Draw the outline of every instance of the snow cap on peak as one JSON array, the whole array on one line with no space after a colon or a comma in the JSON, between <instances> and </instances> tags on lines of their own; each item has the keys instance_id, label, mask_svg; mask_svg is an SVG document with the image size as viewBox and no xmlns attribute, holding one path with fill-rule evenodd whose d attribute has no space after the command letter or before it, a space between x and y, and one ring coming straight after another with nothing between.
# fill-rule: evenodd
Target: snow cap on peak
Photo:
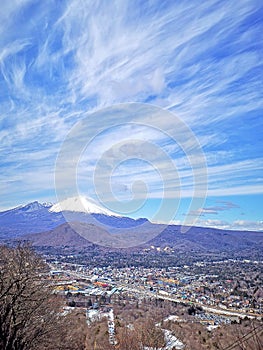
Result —
<instances>
[{"instance_id":1,"label":"snow cap on peak","mask_svg":"<svg viewBox=\"0 0 263 350\"><path fill-rule=\"evenodd\" d=\"M26 212L30 212L37 211L44 208L45 207L46 207L45 205L38 202L39 201L35 201L30 203L29 203L25 205L22 205L16 208L13 209L17 210L18 209Z\"/></svg>"},{"instance_id":2,"label":"snow cap on peak","mask_svg":"<svg viewBox=\"0 0 263 350\"><path fill-rule=\"evenodd\" d=\"M84 197L85 196L76 196L78 197L74 197L68 198L52 206L49 210L51 212L60 212L64 211L79 212L91 214L101 214L109 216L120 216L106 208L103 208L96 203L93 199Z\"/></svg>"}]
</instances>

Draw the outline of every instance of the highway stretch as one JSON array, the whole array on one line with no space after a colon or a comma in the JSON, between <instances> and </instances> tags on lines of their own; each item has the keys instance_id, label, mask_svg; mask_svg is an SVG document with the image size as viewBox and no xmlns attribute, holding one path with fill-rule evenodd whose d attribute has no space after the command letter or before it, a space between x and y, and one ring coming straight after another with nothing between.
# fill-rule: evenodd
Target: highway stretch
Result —
<instances>
[{"instance_id":1,"label":"highway stretch","mask_svg":"<svg viewBox=\"0 0 263 350\"><path fill-rule=\"evenodd\" d=\"M182 303L200 307L204 310L210 313L213 313L221 315L232 316L236 316L242 318L248 317L249 318L256 318L263 317L263 314L259 314L230 309L224 308L224 309L217 307L211 307L198 302L195 302L179 298L176 298L170 295L165 295L157 293L153 293L149 291L135 288L128 287L124 285L119 285L119 288L123 288L122 289L132 293L142 294L142 296L147 296L152 298L156 298L161 300L165 300L177 303Z\"/></svg>"},{"instance_id":2,"label":"highway stretch","mask_svg":"<svg viewBox=\"0 0 263 350\"><path fill-rule=\"evenodd\" d=\"M249 312L225 308L220 308L216 306L211 307L201 303L180 298L177 298L171 295L167 295L161 294L157 292L152 292L141 287L136 288L128 286L122 283L114 282L114 286L117 288L130 293L142 295L140 296L144 297L155 298L157 299L171 301L169 302L181 303L195 306L200 307L205 311L211 313L228 316L244 318L246 317L251 318L263 318L263 314L253 313ZM67 270L66 272L72 277L77 278L83 279L88 279L88 276L75 272ZM108 283L108 281L100 279L100 282Z\"/></svg>"}]
</instances>

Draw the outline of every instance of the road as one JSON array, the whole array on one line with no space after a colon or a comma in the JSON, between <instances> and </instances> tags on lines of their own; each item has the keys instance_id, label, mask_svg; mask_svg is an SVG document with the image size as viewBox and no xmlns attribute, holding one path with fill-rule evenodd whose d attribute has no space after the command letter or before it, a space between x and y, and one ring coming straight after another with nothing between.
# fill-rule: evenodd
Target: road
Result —
<instances>
[{"instance_id":1,"label":"road","mask_svg":"<svg viewBox=\"0 0 263 350\"><path fill-rule=\"evenodd\" d=\"M236 316L242 318L246 317L251 318L256 318L263 317L263 314L259 314L247 312L243 312L239 310L228 309L226 308L223 309L215 306L211 307L204 304L198 302L194 302L187 300L175 297L171 295L165 295L151 292L145 289L131 287L126 285L122 283L115 282L114 285L118 288L122 288L122 290L126 291L131 293L138 294L144 297L147 296L151 298L156 298L161 300L165 300L177 303L182 303L196 306L201 307L206 311L210 313L213 313L221 315L232 316ZM88 277L76 272L70 271L65 271L73 277L78 278L86 278Z\"/></svg>"},{"instance_id":2,"label":"road","mask_svg":"<svg viewBox=\"0 0 263 350\"><path fill-rule=\"evenodd\" d=\"M142 296L146 296L146 295L152 298L156 298L161 300L165 300L177 303L182 303L197 306L202 307L202 309L210 313L215 313L215 314L231 316L236 316L242 318L246 317L251 318L263 317L263 315L261 314L252 313L248 312L243 312L238 310L228 309L227 308L223 309L218 307L211 307L198 302L194 302L179 298L176 298L170 295L168 296L162 294L154 293L151 292L144 289L144 290L128 287L124 285L119 285L119 289L120 287L129 292L134 293L141 294Z\"/></svg>"}]
</instances>

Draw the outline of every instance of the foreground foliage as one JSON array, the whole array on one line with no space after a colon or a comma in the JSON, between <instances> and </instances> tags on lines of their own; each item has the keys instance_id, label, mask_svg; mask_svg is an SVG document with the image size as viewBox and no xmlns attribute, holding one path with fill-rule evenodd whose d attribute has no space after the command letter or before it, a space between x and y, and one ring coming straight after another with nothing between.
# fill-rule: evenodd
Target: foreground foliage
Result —
<instances>
[{"instance_id":1,"label":"foreground foliage","mask_svg":"<svg viewBox=\"0 0 263 350\"><path fill-rule=\"evenodd\" d=\"M47 269L42 259L28 247L23 247L11 248L2 246L0 249L0 349L7 350L13 350L72 349L82 349L85 342L84 335L81 331L75 339L73 330L78 329L78 325L71 323L76 322L76 318L62 316L62 300L57 296L53 294L48 278Z\"/></svg>"}]
</instances>

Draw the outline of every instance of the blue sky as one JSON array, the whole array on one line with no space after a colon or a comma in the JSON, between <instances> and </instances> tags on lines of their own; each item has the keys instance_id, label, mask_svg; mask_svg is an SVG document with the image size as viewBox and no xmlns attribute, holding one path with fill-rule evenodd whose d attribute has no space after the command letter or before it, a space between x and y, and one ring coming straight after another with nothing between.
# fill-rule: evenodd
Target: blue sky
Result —
<instances>
[{"instance_id":1,"label":"blue sky","mask_svg":"<svg viewBox=\"0 0 263 350\"><path fill-rule=\"evenodd\" d=\"M131 128L128 122L133 121L134 115L116 116L116 129L99 134L99 130L108 123L107 116L100 118L99 111L116 104L134 102L151 104L171 113L188 126L201 146L207 162L207 197L202 207L196 209L193 215L200 214L195 224L214 227L262 230L263 168L262 114L263 110L263 6L261 1L254 0L228 1L206 1L198 4L194 1L51 1L5 0L1 2L0 23L0 125L1 209L9 208L36 199L40 201L56 201L54 178L56 160L65 139L72 127L83 120L92 119L93 133L97 137L83 154L79 164L79 175L80 187L85 194L95 198L96 194L92 180L92 170L101 155L114 145L114 139L126 144L132 139L148 141L166 152L178 171L181 186L179 207L174 219L175 224L184 222L192 199L192 168L177 139L170 141L159 135L156 130L145 126ZM148 188L148 201L130 216L151 216L162 198L157 172L166 168L162 162L157 162L156 171L148 169L147 152L136 159L127 160L116 169L111 184L117 200L131 200L131 188L134 180L146 181ZM172 130L173 135L180 137L171 116L167 119L160 117L162 124L159 131ZM167 197L173 203L174 192L172 188ZM201 182L194 185L202 186Z\"/></svg>"}]
</instances>

